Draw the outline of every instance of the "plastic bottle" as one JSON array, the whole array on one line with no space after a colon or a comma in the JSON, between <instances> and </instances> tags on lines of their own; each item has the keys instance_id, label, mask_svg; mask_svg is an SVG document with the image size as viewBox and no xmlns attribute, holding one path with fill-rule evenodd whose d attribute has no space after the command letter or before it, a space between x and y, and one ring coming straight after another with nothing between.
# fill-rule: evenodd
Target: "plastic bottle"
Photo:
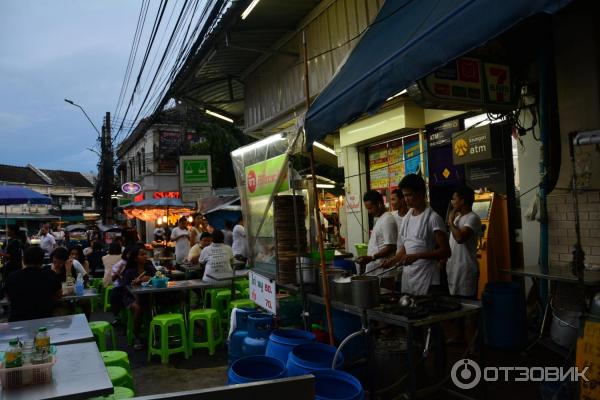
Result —
<instances>
[{"instance_id":1,"label":"plastic bottle","mask_svg":"<svg viewBox=\"0 0 600 400\"><path fill-rule=\"evenodd\" d=\"M84 284L83 277L81 273L79 273L77 277L76 283L75 286L75 294L78 296L82 296L84 293Z\"/></svg>"},{"instance_id":2,"label":"plastic bottle","mask_svg":"<svg viewBox=\"0 0 600 400\"><path fill-rule=\"evenodd\" d=\"M40 327L35 337L35 345L36 351L41 352L49 353L50 347L50 338L47 332L47 328L45 327Z\"/></svg>"},{"instance_id":3,"label":"plastic bottle","mask_svg":"<svg viewBox=\"0 0 600 400\"><path fill-rule=\"evenodd\" d=\"M5 352L5 368L11 368L18 367L22 366L22 351L18 339L14 339L9 342L9 346Z\"/></svg>"}]
</instances>

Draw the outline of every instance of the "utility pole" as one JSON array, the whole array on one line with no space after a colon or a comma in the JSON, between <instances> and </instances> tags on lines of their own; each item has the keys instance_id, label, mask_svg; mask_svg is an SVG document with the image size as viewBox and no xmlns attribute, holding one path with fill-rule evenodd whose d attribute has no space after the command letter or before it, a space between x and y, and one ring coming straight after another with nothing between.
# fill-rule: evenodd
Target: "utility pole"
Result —
<instances>
[{"instance_id":1,"label":"utility pole","mask_svg":"<svg viewBox=\"0 0 600 400\"><path fill-rule=\"evenodd\" d=\"M113 224L113 217L112 196L114 188L114 177L113 152L111 132L111 119L110 112L106 112L105 121L105 125L102 149L102 154L103 164L102 168L103 172L103 207L104 208L103 221L106 224Z\"/></svg>"}]
</instances>

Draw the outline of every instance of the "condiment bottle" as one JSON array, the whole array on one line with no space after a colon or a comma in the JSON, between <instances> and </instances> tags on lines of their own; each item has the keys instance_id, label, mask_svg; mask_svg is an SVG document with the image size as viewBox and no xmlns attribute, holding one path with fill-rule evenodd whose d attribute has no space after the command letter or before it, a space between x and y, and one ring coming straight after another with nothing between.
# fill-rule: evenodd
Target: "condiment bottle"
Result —
<instances>
[{"instance_id":1,"label":"condiment bottle","mask_svg":"<svg viewBox=\"0 0 600 400\"><path fill-rule=\"evenodd\" d=\"M9 346L5 352L5 368L11 368L18 367L22 366L22 352L19 343L18 339L14 339L9 342Z\"/></svg>"},{"instance_id":2,"label":"condiment bottle","mask_svg":"<svg viewBox=\"0 0 600 400\"><path fill-rule=\"evenodd\" d=\"M35 337L35 347L38 352L43 352L47 353L49 352L50 344L50 338L47 332L47 328L45 327L40 327Z\"/></svg>"}]
</instances>

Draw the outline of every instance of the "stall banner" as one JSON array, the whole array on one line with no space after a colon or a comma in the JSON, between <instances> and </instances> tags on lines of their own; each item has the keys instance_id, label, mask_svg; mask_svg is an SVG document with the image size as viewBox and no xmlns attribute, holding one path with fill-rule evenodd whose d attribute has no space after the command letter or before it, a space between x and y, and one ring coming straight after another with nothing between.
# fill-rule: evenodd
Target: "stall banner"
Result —
<instances>
[{"instance_id":1,"label":"stall banner","mask_svg":"<svg viewBox=\"0 0 600 400\"><path fill-rule=\"evenodd\" d=\"M347 193L345 198L346 202L346 210L349 214L350 213L360 212L361 208L361 199L359 195L350 193Z\"/></svg>"},{"instance_id":2,"label":"stall banner","mask_svg":"<svg viewBox=\"0 0 600 400\"><path fill-rule=\"evenodd\" d=\"M250 299L259 306L264 309L273 314L276 314L276 309L277 305L276 298L276 282L252 271L249 271L249 281Z\"/></svg>"},{"instance_id":3,"label":"stall banner","mask_svg":"<svg viewBox=\"0 0 600 400\"><path fill-rule=\"evenodd\" d=\"M387 144L378 145L369 147L369 180L371 190L387 189L389 184L388 165L388 149Z\"/></svg>"},{"instance_id":4,"label":"stall banner","mask_svg":"<svg viewBox=\"0 0 600 400\"><path fill-rule=\"evenodd\" d=\"M282 153L282 155L245 167L246 182L246 186L248 197L253 197L269 195L273 192L277 179L281 170L285 168L286 170L282 184L279 190L280 192L289 190L289 183L287 175L286 155Z\"/></svg>"}]
</instances>

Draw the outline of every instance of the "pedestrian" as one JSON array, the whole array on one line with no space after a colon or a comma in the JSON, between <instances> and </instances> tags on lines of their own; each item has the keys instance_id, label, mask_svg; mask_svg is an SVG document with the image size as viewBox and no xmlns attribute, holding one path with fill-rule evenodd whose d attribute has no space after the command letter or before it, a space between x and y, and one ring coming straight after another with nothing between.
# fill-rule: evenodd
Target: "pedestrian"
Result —
<instances>
[{"instance_id":1,"label":"pedestrian","mask_svg":"<svg viewBox=\"0 0 600 400\"><path fill-rule=\"evenodd\" d=\"M431 285L440 285L440 275L437 266L437 261L450 257L450 251L444 222L442 218L426 204L426 186L422 177L415 174L409 174L403 178L399 185L409 210L404 217L400 226L396 256L389 263L403 265L402 278L402 293L417 295L425 295L429 293Z\"/></svg>"},{"instance_id":2,"label":"pedestrian","mask_svg":"<svg viewBox=\"0 0 600 400\"><path fill-rule=\"evenodd\" d=\"M40 249L44 250L45 256L45 261L49 260L51 252L56 248L56 241L53 235L49 231L49 224L44 224L40 231L41 242L40 240Z\"/></svg>"},{"instance_id":3,"label":"pedestrian","mask_svg":"<svg viewBox=\"0 0 600 400\"><path fill-rule=\"evenodd\" d=\"M6 294L10 302L10 312L8 320L11 322L51 317L56 300L60 299L62 292L61 283L51 271L42 268L44 261L45 253L40 247L30 247L23 253L23 268L8 276L6 284Z\"/></svg>"},{"instance_id":4,"label":"pedestrian","mask_svg":"<svg viewBox=\"0 0 600 400\"><path fill-rule=\"evenodd\" d=\"M104 270L103 279L103 287L105 288L113 284L112 277L112 266L121 260L122 250L120 243L117 241L113 241L109 246L108 253L102 257L102 262Z\"/></svg>"},{"instance_id":5,"label":"pedestrian","mask_svg":"<svg viewBox=\"0 0 600 400\"><path fill-rule=\"evenodd\" d=\"M190 245L192 246L200 242L200 236L203 231L202 220L202 215L200 214L195 214L193 217L193 222L191 227L190 228Z\"/></svg>"},{"instance_id":6,"label":"pedestrian","mask_svg":"<svg viewBox=\"0 0 600 400\"><path fill-rule=\"evenodd\" d=\"M15 225L9 225L7 231L7 243L4 251L0 251L0 256L4 257L4 266L2 270L3 279L5 282L9 275L16 271L20 270L22 268L23 244L19 238L19 228Z\"/></svg>"},{"instance_id":7,"label":"pedestrian","mask_svg":"<svg viewBox=\"0 0 600 400\"><path fill-rule=\"evenodd\" d=\"M451 199L452 209L448 214L447 222L450 229L450 245L451 255L446 264L449 291L451 295L465 297L473 299L476 297L479 268L477 257L477 242L481 232L481 220L477 214L472 211L472 207L474 200L474 191L470 188L465 186L456 188Z\"/></svg>"},{"instance_id":8,"label":"pedestrian","mask_svg":"<svg viewBox=\"0 0 600 400\"><path fill-rule=\"evenodd\" d=\"M178 222L178 226L173 229L171 233L170 239L175 242L175 262L178 264L183 263L189 252L190 248L190 233L187 228L187 217L181 217Z\"/></svg>"},{"instance_id":9,"label":"pedestrian","mask_svg":"<svg viewBox=\"0 0 600 400\"><path fill-rule=\"evenodd\" d=\"M240 217L232 232L232 248L233 254L235 259L242 262L246 262L249 256L249 249L243 217Z\"/></svg>"},{"instance_id":10,"label":"pedestrian","mask_svg":"<svg viewBox=\"0 0 600 400\"><path fill-rule=\"evenodd\" d=\"M381 281L380 286L393 290L397 274L396 270L385 272L380 269L386 266L385 261L394 256L396 249L398 230L395 220L391 213L386 211L382 195L376 191L372 190L365 193L363 197L363 201L369 215L375 219L375 221L368 244L367 256L358 257L357 261L362 268L365 268L365 272L370 275L378 275Z\"/></svg>"}]
</instances>

